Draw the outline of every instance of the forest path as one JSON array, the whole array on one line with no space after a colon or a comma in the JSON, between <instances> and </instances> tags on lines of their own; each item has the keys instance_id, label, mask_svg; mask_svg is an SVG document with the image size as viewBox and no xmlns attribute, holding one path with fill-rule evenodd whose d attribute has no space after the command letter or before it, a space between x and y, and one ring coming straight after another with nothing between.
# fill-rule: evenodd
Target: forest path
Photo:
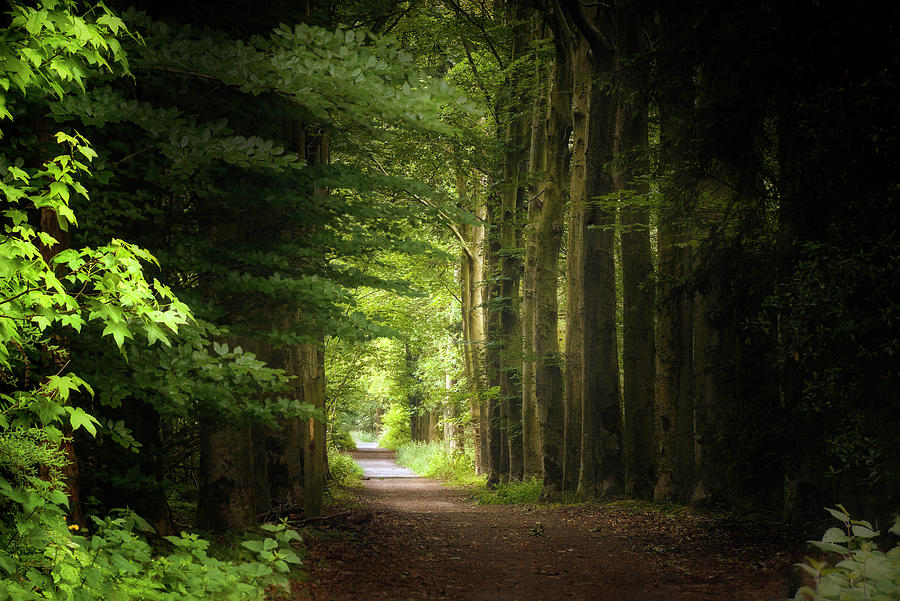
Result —
<instances>
[{"instance_id":1,"label":"forest path","mask_svg":"<svg viewBox=\"0 0 900 601\"><path fill-rule=\"evenodd\" d=\"M470 499L471 492L420 477L371 475L357 492L364 508L353 522L364 524L357 531L328 531L308 538L310 554L306 562L311 582L298 585L296 599L322 601L376 600L529 601L587 600L606 601L771 601L787 599L789 593L781 575L797 558L782 545L764 538L770 533L755 528L752 532L734 531L734 527L683 516L667 516L656 510L609 506L476 506ZM365 448L355 453L369 474L390 473L391 452Z\"/></svg>"}]
</instances>

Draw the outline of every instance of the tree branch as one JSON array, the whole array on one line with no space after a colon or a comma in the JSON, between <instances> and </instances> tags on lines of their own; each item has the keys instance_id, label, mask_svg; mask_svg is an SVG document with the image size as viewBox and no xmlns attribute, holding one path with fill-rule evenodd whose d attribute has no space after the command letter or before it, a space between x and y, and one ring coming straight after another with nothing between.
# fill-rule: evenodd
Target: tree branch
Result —
<instances>
[{"instance_id":1,"label":"tree branch","mask_svg":"<svg viewBox=\"0 0 900 601\"><path fill-rule=\"evenodd\" d=\"M453 0L443 0L446 5L449 5L452 10L474 25L476 27L482 32L483 38L493 56L495 57L501 70L505 69L505 63L501 56L494 45L489 35L483 25L476 20L459 6L459 4Z\"/></svg>"},{"instance_id":2,"label":"tree branch","mask_svg":"<svg viewBox=\"0 0 900 601\"><path fill-rule=\"evenodd\" d=\"M413 198L425 206L433 208L442 219L458 240L460 243L464 252L473 262L478 263L478 259L469 247L468 243L459 231L451 218L432 202L411 192ZM375 156L369 155L383 175L390 176Z\"/></svg>"},{"instance_id":3,"label":"tree branch","mask_svg":"<svg viewBox=\"0 0 900 601\"><path fill-rule=\"evenodd\" d=\"M608 36L596 26L588 20L581 6L578 2L560 2L556 0L555 4L562 14L567 14L573 21L578 29L587 40L592 49L596 51L603 50L608 50L612 48L612 43Z\"/></svg>"},{"instance_id":4,"label":"tree branch","mask_svg":"<svg viewBox=\"0 0 900 601\"><path fill-rule=\"evenodd\" d=\"M470 50L468 43L463 40L463 44L467 59L473 73L473 77L476 83L477 87L481 89L485 97L487 105L491 111L498 126L499 126L500 121L495 104L488 90L479 76L478 71Z\"/></svg>"}]
</instances>

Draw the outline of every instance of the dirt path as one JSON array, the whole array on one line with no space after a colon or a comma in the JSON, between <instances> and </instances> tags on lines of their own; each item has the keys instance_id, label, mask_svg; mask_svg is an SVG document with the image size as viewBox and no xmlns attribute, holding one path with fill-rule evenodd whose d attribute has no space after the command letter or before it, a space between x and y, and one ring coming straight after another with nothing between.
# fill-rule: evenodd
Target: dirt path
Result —
<instances>
[{"instance_id":1,"label":"dirt path","mask_svg":"<svg viewBox=\"0 0 900 601\"><path fill-rule=\"evenodd\" d=\"M653 600L772 601L789 598L783 576L797 554L764 528L701 520L688 515L670 516L655 510L600 506L527 507L523 506L478 506L471 502L466 491L443 486L438 482L402 474L406 477L371 477L358 494L364 508L355 514L340 534L321 534L310 539L310 582L299 586L297 600L329 601L384 599L395 601L438 599L461 601L553 601L567 599L609 601ZM369 450L357 455L362 466L368 461L390 463L388 452Z\"/></svg>"}]
</instances>

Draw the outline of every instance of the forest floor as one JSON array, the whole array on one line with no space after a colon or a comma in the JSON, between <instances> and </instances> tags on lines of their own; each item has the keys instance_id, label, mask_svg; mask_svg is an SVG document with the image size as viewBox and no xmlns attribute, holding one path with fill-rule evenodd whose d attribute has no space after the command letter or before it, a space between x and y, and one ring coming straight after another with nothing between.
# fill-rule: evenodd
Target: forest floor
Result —
<instances>
[{"instance_id":1,"label":"forest floor","mask_svg":"<svg viewBox=\"0 0 900 601\"><path fill-rule=\"evenodd\" d=\"M297 601L429 600L468 601L554 601L571 599L605 601L773 601L791 598L797 587L791 566L802 558L807 536L778 525L699 516L677 507L669 511L648 505L630 504L541 506L476 505L469 490L444 486L439 481L405 476L368 478L351 503L333 509L334 516L322 522L321 528L306 533L308 582L297 583L292 598ZM369 449L356 452L359 465L389 473L392 457L387 451Z\"/></svg>"}]
</instances>

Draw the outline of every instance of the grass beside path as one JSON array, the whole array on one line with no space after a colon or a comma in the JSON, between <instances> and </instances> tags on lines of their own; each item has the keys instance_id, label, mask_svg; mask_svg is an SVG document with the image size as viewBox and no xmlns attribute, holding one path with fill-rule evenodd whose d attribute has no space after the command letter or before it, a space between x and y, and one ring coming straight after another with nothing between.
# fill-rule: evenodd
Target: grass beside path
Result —
<instances>
[{"instance_id":1,"label":"grass beside path","mask_svg":"<svg viewBox=\"0 0 900 601\"><path fill-rule=\"evenodd\" d=\"M458 486L470 486L484 484L484 477L475 474L475 467L474 456L468 452L452 451L439 440L431 443L413 442L402 445L396 450L397 463L410 469L419 475L424 477L443 480L450 484Z\"/></svg>"}]
</instances>

